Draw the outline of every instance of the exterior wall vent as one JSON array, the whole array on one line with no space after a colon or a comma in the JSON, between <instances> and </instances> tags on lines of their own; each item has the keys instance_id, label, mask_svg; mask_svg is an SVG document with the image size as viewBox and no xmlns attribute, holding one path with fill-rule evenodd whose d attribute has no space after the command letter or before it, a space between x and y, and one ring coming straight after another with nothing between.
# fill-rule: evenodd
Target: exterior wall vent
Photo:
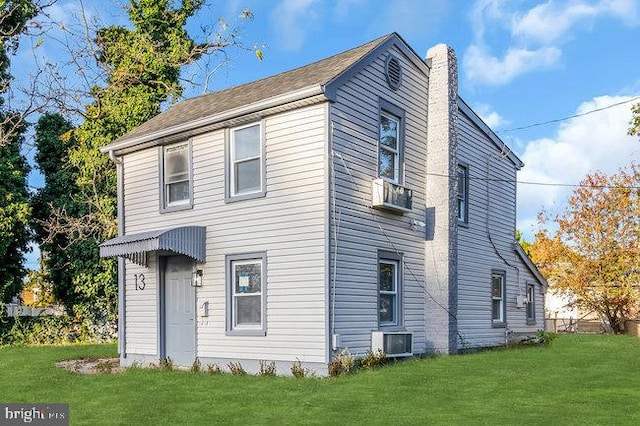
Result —
<instances>
[{"instance_id":1,"label":"exterior wall vent","mask_svg":"<svg viewBox=\"0 0 640 426\"><path fill-rule=\"evenodd\" d=\"M385 65L385 74L386 80L389 86L393 90L397 90L401 86L402 80L402 70L400 62L396 56L390 54L387 58Z\"/></svg>"}]
</instances>

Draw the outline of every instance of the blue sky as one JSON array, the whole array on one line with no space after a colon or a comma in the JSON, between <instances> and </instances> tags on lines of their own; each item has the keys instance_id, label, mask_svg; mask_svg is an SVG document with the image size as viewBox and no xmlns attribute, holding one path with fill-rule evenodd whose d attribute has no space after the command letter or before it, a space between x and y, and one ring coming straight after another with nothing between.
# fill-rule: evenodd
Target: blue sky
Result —
<instances>
[{"instance_id":1,"label":"blue sky","mask_svg":"<svg viewBox=\"0 0 640 426\"><path fill-rule=\"evenodd\" d=\"M259 62L251 52L230 51L230 62L215 73L210 89L216 90L258 79L318 60L364 43L384 34L396 31L423 57L432 45L446 43L453 47L459 60L459 93L520 157L526 165L518 177L519 181L570 184L578 183L587 173L597 170L609 173L640 159L640 140L625 135L631 118L629 100L640 96L640 0L570 0L566 1L462 0L231 0L212 2L192 23L193 29L204 22L214 22L220 15L233 22L246 7L254 13L254 20L243 25L245 44L263 46L264 60ZM562 187L518 184L518 227L531 239L535 226L536 215L543 206L552 213L563 210L570 189ZM106 22L127 22L117 0L84 0L88 11ZM78 8L78 0L59 0L50 12L61 19L69 19ZM14 75L23 75L18 71L27 67L35 55L29 43L23 43L20 54L14 61ZM578 118L517 130L512 129L584 113L588 113ZM47 39L37 55L54 55L55 43ZM39 178L34 174L31 183L37 187ZM190 90L188 96L199 94L198 90ZM587 112L600 108L607 108L599 112Z\"/></svg>"}]
</instances>

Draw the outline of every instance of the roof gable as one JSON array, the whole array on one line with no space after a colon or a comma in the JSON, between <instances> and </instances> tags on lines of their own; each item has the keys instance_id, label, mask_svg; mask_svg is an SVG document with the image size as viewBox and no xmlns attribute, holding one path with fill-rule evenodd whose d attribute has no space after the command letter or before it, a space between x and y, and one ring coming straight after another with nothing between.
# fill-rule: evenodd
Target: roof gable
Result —
<instances>
[{"instance_id":1,"label":"roof gable","mask_svg":"<svg viewBox=\"0 0 640 426\"><path fill-rule=\"evenodd\" d=\"M520 258L534 276L539 282L546 290L547 284L548 286L546 279L542 275L536 266L518 242L514 242L513 247L516 252Z\"/></svg>"},{"instance_id":2,"label":"roof gable","mask_svg":"<svg viewBox=\"0 0 640 426\"><path fill-rule=\"evenodd\" d=\"M208 125L216 121L221 121L221 116L226 112L238 111L236 116L244 112L243 107L255 104L256 110L265 109L266 100L273 100L272 104L294 100L284 95L299 92L301 98L321 94L328 100L334 100L338 87L372 61L383 51L395 44L414 64L426 73L428 69L426 65L397 33L391 33L360 46L305 66L259 80L182 101L172 106L167 110L154 117L102 149L105 152L127 148L169 135Z\"/></svg>"},{"instance_id":3,"label":"roof gable","mask_svg":"<svg viewBox=\"0 0 640 426\"><path fill-rule=\"evenodd\" d=\"M468 117L494 144L503 154L513 162L513 163L518 171L525 165L520 159L491 129L468 105L459 95L458 97L458 109Z\"/></svg>"}]
</instances>

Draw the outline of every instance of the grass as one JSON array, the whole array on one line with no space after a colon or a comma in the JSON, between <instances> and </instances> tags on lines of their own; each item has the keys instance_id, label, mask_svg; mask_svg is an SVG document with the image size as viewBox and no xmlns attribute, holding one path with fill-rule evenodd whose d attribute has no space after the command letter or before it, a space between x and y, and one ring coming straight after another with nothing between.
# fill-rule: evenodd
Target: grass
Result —
<instances>
[{"instance_id":1,"label":"grass","mask_svg":"<svg viewBox=\"0 0 640 426\"><path fill-rule=\"evenodd\" d=\"M488 351L473 354L412 360L339 378L315 379L197 374L187 372L132 369L123 374L103 375L80 375L56 368L54 361L71 358L115 356L114 345L46 347L0 347L0 402L60 402L70 404L71 424L197 424L453 424L458 425L489 424L640 425L640 339L627 336L590 335L562 335L549 347L527 347Z\"/></svg>"}]
</instances>

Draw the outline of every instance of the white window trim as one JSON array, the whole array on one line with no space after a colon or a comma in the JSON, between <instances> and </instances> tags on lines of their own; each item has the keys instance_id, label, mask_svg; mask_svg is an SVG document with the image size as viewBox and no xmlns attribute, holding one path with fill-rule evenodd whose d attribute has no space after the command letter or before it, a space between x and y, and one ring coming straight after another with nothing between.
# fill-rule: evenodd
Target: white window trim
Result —
<instances>
[{"instance_id":1,"label":"white window trim","mask_svg":"<svg viewBox=\"0 0 640 426\"><path fill-rule=\"evenodd\" d=\"M225 144L226 148L225 175L227 176L226 193L226 202L229 202L260 197L264 197L266 194L265 186L266 174L265 149L264 120L257 122L253 122L228 129L226 137L227 143ZM239 162L235 162L235 132L252 126L259 126L259 135L260 141L259 156L246 158L240 161L247 161L259 159L260 167L260 187L253 191L237 193L235 186L235 164Z\"/></svg>"},{"instance_id":2,"label":"white window trim","mask_svg":"<svg viewBox=\"0 0 640 426\"><path fill-rule=\"evenodd\" d=\"M496 271L498 270L492 272L491 279L491 314L492 322L494 326L504 326L506 323L506 306L505 301L506 297L506 273L503 271ZM493 294L493 285L494 277L498 276L501 278L501 294L499 298L495 297ZM493 304L495 300L500 300L500 318L493 318Z\"/></svg>"},{"instance_id":3,"label":"white window trim","mask_svg":"<svg viewBox=\"0 0 640 426\"><path fill-rule=\"evenodd\" d=\"M385 259L379 259L379 265L385 264L388 265L392 265L394 269L393 286L394 290L390 291L379 289L380 296L386 295L390 295L394 296L393 310L394 316L393 320L384 322L380 321L380 326L394 326L398 325L398 276L399 262L395 260Z\"/></svg>"},{"instance_id":4,"label":"white window trim","mask_svg":"<svg viewBox=\"0 0 640 426\"><path fill-rule=\"evenodd\" d=\"M193 167L192 144L190 140L173 144L161 146L159 151L160 177L160 212L163 213L188 209L193 208ZM168 184L166 181L166 154L167 150L183 145L186 146L187 154L188 168L187 166L188 178L189 195L188 199L173 202L169 203L169 189Z\"/></svg>"},{"instance_id":5,"label":"white window trim","mask_svg":"<svg viewBox=\"0 0 640 426\"><path fill-rule=\"evenodd\" d=\"M459 175L460 170L464 171L463 189L462 193L458 190L456 193L458 209L457 216L458 214L458 222L463 225L467 225L469 221L469 166L464 163L458 163L458 175L457 173L458 180L458 185L460 185ZM461 204L464 208L462 209L460 208Z\"/></svg>"},{"instance_id":6,"label":"white window trim","mask_svg":"<svg viewBox=\"0 0 640 426\"><path fill-rule=\"evenodd\" d=\"M379 177L397 184L399 181L400 169L399 165L400 161L399 159L400 155L399 149L400 141L400 133L401 119L390 113L384 110L380 111L380 118L384 117L385 118L390 121L393 121L397 123L396 128L396 150L384 144L380 139L378 144L379 150L379 163L378 167L380 168L380 154L384 151L393 154L393 178L389 178L385 176L380 175L381 170L379 170Z\"/></svg>"},{"instance_id":7,"label":"white window trim","mask_svg":"<svg viewBox=\"0 0 640 426\"><path fill-rule=\"evenodd\" d=\"M526 287L527 295L527 299L526 301L527 305L526 312L526 316L527 324L531 325L536 323L535 299L535 287L532 283L527 283ZM531 308L531 316L529 316L529 311Z\"/></svg>"},{"instance_id":8,"label":"white window trim","mask_svg":"<svg viewBox=\"0 0 640 426\"><path fill-rule=\"evenodd\" d=\"M250 253L226 256L227 296L226 335L233 335L265 336L267 331L266 322L266 311L267 307L266 303L267 281L267 261L266 252L257 252L255 253ZM246 296L255 296L260 295L261 301L261 323L256 325L236 325L236 298L244 296L235 293L235 265L255 264L260 262L261 270L261 289L260 293L252 293Z\"/></svg>"},{"instance_id":9,"label":"white window trim","mask_svg":"<svg viewBox=\"0 0 640 426\"><path fill-rule=\"evenodd\" d=\"M402 185L404 180L404 168L405 126L405 110L381 98L379 100L378 120L377 161L377 176L385 180L398 185ZM382 116L398 122L396 148L395 150L381 143L381 136L380 132ZM380 155L382 150L393 153L394 155L394 174L393 179L381 175L380 164Z\"/></svg>"},{"instance_id":10,"label":"white window trim","mask_svg":"<svg viewBox=\"0 0 640 426\"><path fill-rule=\"evenodd\" d=\"M403 326L403 305L402 301L403 287L403 272L402 264L404 255L393 252L380 250L378 256L376 267L377 277L377 304L376 308L378 325L380 329L397 329ZM395 303L394 308L395 316L394 321L384 322L380 321L380 296L384 294L395 294ZM394 285L395 291L382 291L380 288L380 264L384 263L395 265L395 270Z\"/></svg>"}]
</instances>

